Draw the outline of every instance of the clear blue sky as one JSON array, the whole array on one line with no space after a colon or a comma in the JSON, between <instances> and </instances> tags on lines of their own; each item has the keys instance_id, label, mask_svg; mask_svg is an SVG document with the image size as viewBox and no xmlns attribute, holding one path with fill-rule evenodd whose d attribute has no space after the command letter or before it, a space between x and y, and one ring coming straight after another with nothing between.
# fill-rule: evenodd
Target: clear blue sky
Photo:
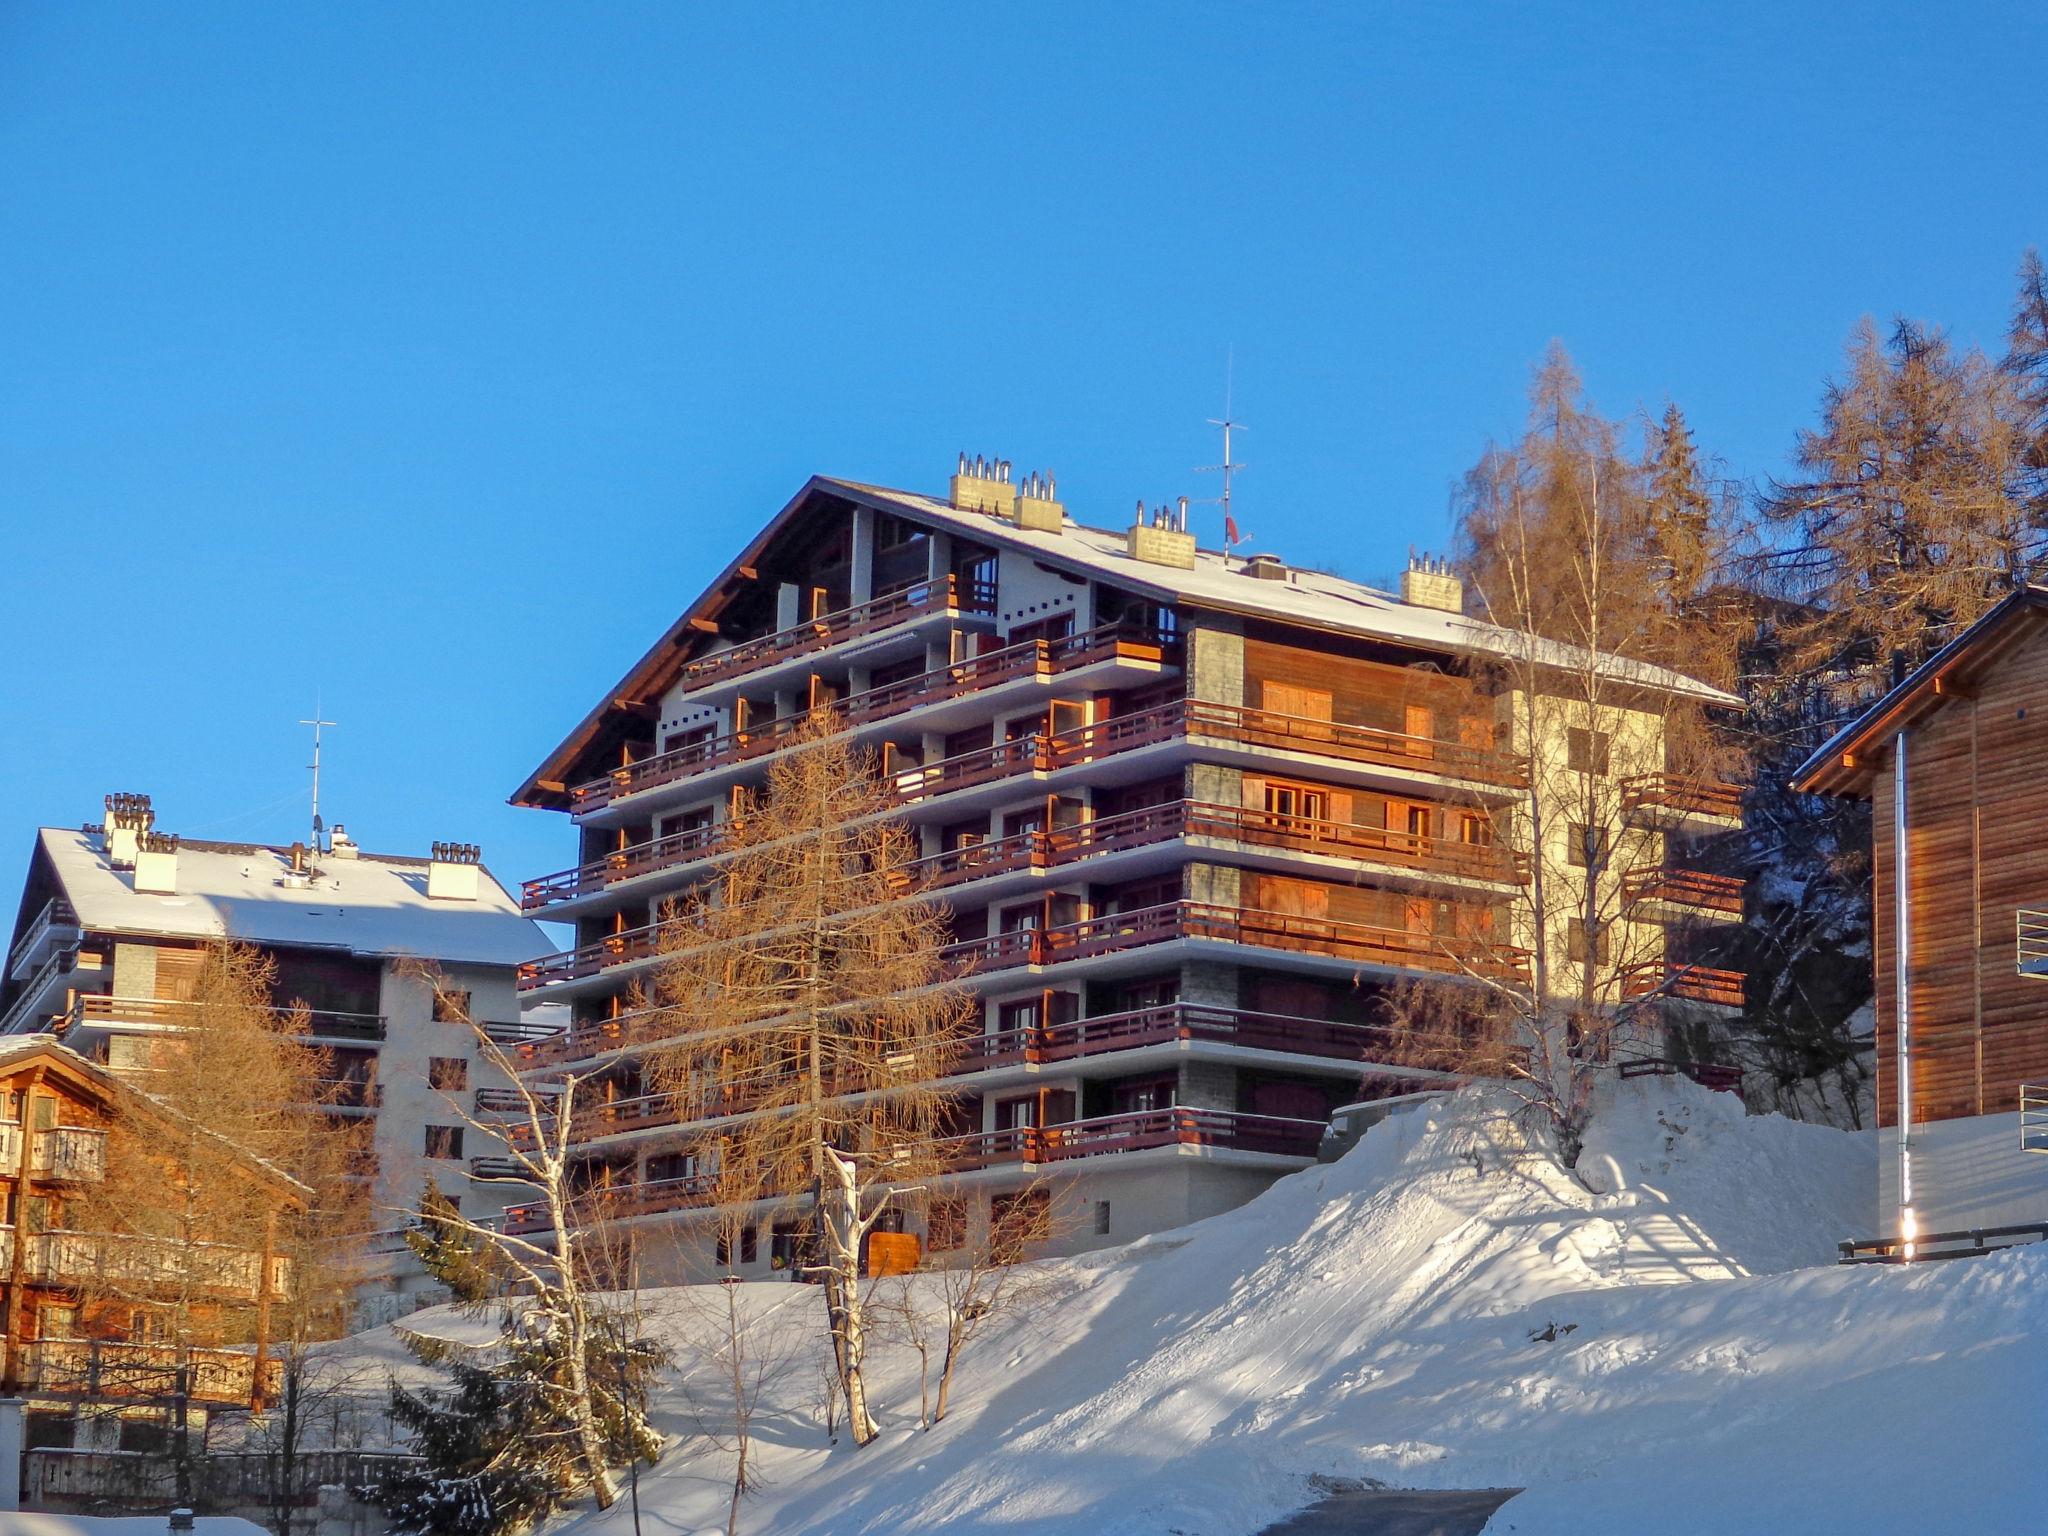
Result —
<instances>
[{"instance_id":1,"label":"clear blue sky","mask_svg":"<svg viewBox=\"0 0 2048 1536\"><path fill-rule=\"evenodd\" d=\"M151 791L167 831L287 840L304 827L305 732L316 692L331 719L325 808L370 848L418 853L434 837L474 840L508 880L570 862L562 820L505 807L504 796L766 515L815 470L937 490L960 448L1053 468L1078 516L1115 523L1140 496L1201 495L1231 346L1247 471L1239 520L1256 545L1370 578L1444 536L1448 486L1490 438L1516 430L1529 365L1560 336L1610 412L1681 402L1706 445L1745 477L1777 470L1858 316L1906 311L1995 343L2022 248L2048 239L2041 87L2048 8L1899 5L1251 7L91 4L0 2L0 895L9 913L32 826L91 818L109 789Z\"/></svg>"}]
</instances>

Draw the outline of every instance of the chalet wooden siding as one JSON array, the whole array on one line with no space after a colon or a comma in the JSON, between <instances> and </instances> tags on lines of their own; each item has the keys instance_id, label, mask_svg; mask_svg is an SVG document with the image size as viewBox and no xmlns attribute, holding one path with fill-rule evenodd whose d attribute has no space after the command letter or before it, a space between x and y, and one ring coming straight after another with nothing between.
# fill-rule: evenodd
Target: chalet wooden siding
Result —
<instances>
[{"instance_id":1,"label":"chalet wooden siding","mask_svg":"<svg viewBox=\"0 0 2048 1536\"><path fill-rule=\"evenodd\" d=\"M1914 1122L2013 1112L2022 1082L2048 1079L2048 980L2020 976L2015 969L2015 917L2022 907L2048 905L2048 633L2038 633L2000 657L1974 680L1973 697L1955 696L1909 730L1908 891L1912 941L1910 976ZM1875 847L1874 952L1877 1007L1878 1106L1881 1126L1897 1121L1895 894L1896 754L1888 748L1872 784Z\"/></svg>"}]
</instances>

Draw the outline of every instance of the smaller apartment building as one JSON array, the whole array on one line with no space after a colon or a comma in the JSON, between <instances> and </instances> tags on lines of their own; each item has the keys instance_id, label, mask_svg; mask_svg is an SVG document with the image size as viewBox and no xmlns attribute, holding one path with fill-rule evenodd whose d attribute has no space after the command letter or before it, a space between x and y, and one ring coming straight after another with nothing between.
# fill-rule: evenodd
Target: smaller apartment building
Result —
<instances>
[{"instance_id":1,"label":"smaller apartment building","mask_svg":"<svg viewBox=\"0 0 2048 1536\"><path fill-rule=\"evenodd\" d=\"M2048 791L2048 587L2030 585L2005 599L1825 744L1794 776L1797 791L1863 798L1871 803L1874 853L1873 937L1882 1237L2048 1222Z\"/></svg>"},{"instance_id":2,"label":"smaller apartment building","mask_svg":"<svg viewBox=\"0 0 2048 1536\"><path fill-rule=\"evenodd\" d=\"M650 1090L635 1049L634 983L661 962L663 904L716 879L722 828L814 708L825 703L882 764L896 811L923 849L917 872L949 912L948 969L974 998L979 1021L953 1077L960 1134L945 1148L967 1216L1044 1177L1083 1213L1079 1245L1115 1242L1225 1210L1314 1159L1332 1112L1363 1092L1446 1080L1392 1052L1381 999L1392 986L1530 981L1531 798L1562 777L1598 799L1629 831L1597 874L1635 994L1713 1012L1741 1005L1740 979L1703 963L1697 932L1741 912L1742 884L1686 866L1688 839L1739 825L1737 791L1668 774L1662 711L1671 695L1735 702L1679 674L1634 666L1598 719L1500 685L1487 668L1526 641L1466 617L1450 573L1419 563L1392 594L1278 561L1205 551L1172 511L1109 530L1073 520L1042 477L1012 484L1007 466L962 464L944 498L820 478L804 485L531 775L513 802L564 813L577 839L577 863L525 885L526 911L575 926L576 946L522 968L526 996L566 1006L569 1028L524 1048L536 1079L577 1072L576 1171L593 1210L708 1262L702 1169L683 1146L677 1106ZM727 1258L747 1275L787 1258L793 1208ZM1572 817L1546 814L1545 850L1563 866ZM1551 985L1578 984L1561 914Z\"/></svg>"},{"instance_id":3,"label":"smaller apartment building","mask_svg":"<svg viewBox=\"0 0 2048 1536\"><path fill-rule=\"evenodd\" d=\"M370 1186L379 1251L362 1299L365 1322L412 1308L427 1286L398 1236L428 1177L472 1215L501 1211L509 1185L472 1178L491 1155L462 1117L488 1111L491 1090L507 1087L478 1056L470 1030L447 1018L420 966L431 966L448 994L466 994L471 1015L513 1040L520 1034L515 968L550 945L466 845L439 845L430 859L363 852L338 828L324 849L184 840L159 832L147 796L109 796L103 821L78 829L44 828L37 837L0 987L0 1037L48 1034L117 1075L139 1066L151 1035L185 1026L205 947L224 938L254 946L273 961L277 1008L305 1010L313 1042L329 1053L333 1078L326 1114L371 1123Z\"/></svg>"}]
</instances>

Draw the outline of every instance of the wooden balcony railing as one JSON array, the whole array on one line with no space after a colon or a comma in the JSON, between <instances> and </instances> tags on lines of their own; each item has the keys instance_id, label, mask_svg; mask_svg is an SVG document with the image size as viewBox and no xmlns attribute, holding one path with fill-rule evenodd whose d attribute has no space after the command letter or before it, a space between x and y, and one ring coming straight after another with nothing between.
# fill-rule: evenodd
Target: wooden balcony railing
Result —
<instances>
[{"instance_id":1,"label":"wooden balcony railing","mask_svg":"<svg viewBox=\"0 0 2048 1536\"><path fill-rule=\"evenodd\" d=\"M993 614L996 610L995 585L951 575L937 580L921 582L792 627L718 651L688 663L682 673L687 686L696 687L744 675L788 659L856 639L903 622L935 613Z\"/></svg>"},{"instance_id":2,"label":"wooden balcony railing","mask_svg":"<svg viewBox=\"0 0 2048 1536\"><path fill-rule=\"evenodd\" d=\"M142 1398L168 1400L177 1395L182 1377L185 1394L196 1401L247 1404L258 1395L259 1367L262 1399L275 1400L282 1387L283 1362L235 1350L194 1348L181 1351L173 1345L135 1344L83 1339L44 1339L27 1342L22 1348L23 1385L44 1393L89 1398Z\"/></svg>"},{"instance_id":3,"label":"wooden balcony railing","mask_svg":"<svg viewBox=\"0 0 2048 1536\"><path fill-rule=\"evenodd\" d=\"M994 651L836 701L834 711L848 727L859 726L1026 677L1054 676L1105 660L1122 658L1163 662L1174 642L1154 632L1121 624L1056 639L1037 639ZM809 716L791 715L651 757L570 789L572 812L587 813L619 799L721 767L767 755L790 744Z\"/></svg>"},{"instance_id":4,"label":"wooden balcony railing","mask_svg":"<svg viewBox=\"0 0 2048 1536\"><path fill-rule=\"evenodd\" d=\"M1622 780L1622 802L1625 815L1647 810L1683 817L1690 816L1740 819L1742 812L1742 791L1739 786L1713 781L1704 781L1666 773L1643 773Z\"/></svg>"},{"instance_id":5,"label":"wooden balcony railing","mask_svg":"<svg viewBox=\"0 0 2048 1536\"><path fill-rule=\"evenodd\" d=\"M55 1284L99 1286L113 1283L127 1290L176 1292L190 1288L207 1294L251 1301L261 1299L262 1254L218 1243L185 1243L127 1234L53 1230L28 1235L21 1263L28 1278ZM272 1256L269 1297L279 1300L289 1294L290 1264L286 1257Z\"/></svg>"},{"instance_id":6,"label":"wooden balcony railing","mask_svg":"<svg viewBox=\"0 0 2048 1536\"><path fill-rule=\"evenodd\" d=\"M19 974L33 964L39 950L47 939L66 943L81 936L76 914L62 897L54 897L44 905L7 957L5 976L19 980Z\"/></svg>"},{"instance_id":7,"label":"wooden balcony railing","mask_svg":"<svg viewBox=\"0 0 2048 1536\"><path fill-rule=\"evenodd\" d=\"M58 1126L34 1132L31 1153L31 1171L46 1180L79 1183L98 1183L105 1178L107 1131L99 1127Z\"/></svg>"},{"instance_id":8,"label":"wooden balcony railing","mask_svg":"<svg viewBox=\"0 0 2048 1536\"><path fill-rule=\"evenodd\" d=\"M949 1171L962 1172L1002 1165L1038 1165L1166 1146L1217 1148L1306 1159L1315 1157L1326 1123L1207 1109L1175 1107L1107 1116L1044 1127L1023 1127L948 1138L935 1145ZM627 1217L705 1207L715 1198L715 1177L704 1173L593 1190L577 1199L578 1215L586 1219ZM506 1209L506 1231L520 1234L544 1229L549 1221L546 1205L534 1201Z\"/></svg>"},{"instance_id":9,"label":"wooden balcony railing","mask_svg":"<svg viewBox=\"0 0 2048 1536\"><path fill-rule=\"evenodd\" d=\"M957 942L942 951L955 974L962 976L1025 965L1047 965L1184 938L1200 939L1412 969L1475 975L1524 983L1527 978L1527 951L1474 938L1384 928L1354 922L1189 901L1182 901L1041 929L1023 929Z\"/></svg>"},{"instance_id":10,"label":"wooden balcony railing","mask_svg":"<svg viewBox=\"0 0 2048 1536\"><path fill-rule=\"evenodd\" d=\"M1673 959L1645 961L1621 972L1621 990L1625 999L1665 996L1726 1007L1741 1008L1745 1002L1745 978L1742 972L1703 966Z\"/></svg>"},{"instance_id":11,"label":"wooden balcony railing","mask_svg":"<svg viewBox=\"0 0 2048 1536\"><path fill-rule=\"evenodd\" d=\"M1622 885L1623 900L1631 903L1656 902L1740 916L1744 909L1745 883L1740 877L1681 868L1646 867L1625 872Z\"/></svg>"},{"instance_id":12,"label":"wooden balcony railing","mask_svg":"<svg viewBox=\"0 0 2048 1536\"><path fill-rule=\"evenodd\" d=\"M1176 701L1150 709L1053 734L1027 736L895 773L888 779L888 798L898 806L921 802L934 796L1034 773L1049 773L1190 735L1266 744L1284 740L1292 750L1454 776L1494 785L1526 783L1526 759L1464 745L1312 721L1306 722L1257 710L1192 701ZM614 883L690 863L717 854L726 829L715 823L636 844L575 867L527 882L522 893L522 908L532 912L599 892ZM1428 853L1446 873L1454 860L1470 878L1526 880L1526 861L1509 851L1387 833L1359 844L1355 834L1345 834L1348 853L1363 845L1380 856Z\"/></svg>"},{"instance_id":13,"label":"wooden balcony railing","mask_svg":"<svg viewBox=\"0 0 2048 1536\"><path fill-rule=\"evenodd\" d=\"M1189 701L1189 733L1220 736L1244 744L1432 773L1507 788L1527 787L1529 760L1494 747L1447 739L1408 735L1391 731L1245 707Z\"/></svg>"}]
</instances>

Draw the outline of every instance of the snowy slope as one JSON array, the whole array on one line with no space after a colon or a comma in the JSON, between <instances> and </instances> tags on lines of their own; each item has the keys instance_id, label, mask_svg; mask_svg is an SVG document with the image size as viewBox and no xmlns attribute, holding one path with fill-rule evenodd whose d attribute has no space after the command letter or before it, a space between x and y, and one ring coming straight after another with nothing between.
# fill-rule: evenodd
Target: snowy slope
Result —
<instances>
[{"instance_id":1,"label":"snowy slope","mask_svg":"<svg viewBox=\"0 0 2048 1536\"><path fill-rule=\"evenodd\" d=\"M2019 1528L2048 1500L2048 1467L2037 1447L2048 1418L2048 1250L1904 1270L1841 1270L1830 1263L1836 1238L1869 1230L1875 1173L1868 1139L1772 1117L1743 1118L1736 1100L1677 1082L1618 1087L1581 1159L1592 1192L1471 1097L1378 1127L1342 1162L1285 1179L1253 1204L1196 1226L1060 1266L1057 1302L979 1343L953 1415L930 1434L914 1430L916 1384L899 1356L878 1372L889 1430L867 1451L819 1445L812 1371L785 1371L760 1446L770 1484L747 1505L745 1529L757 1533L1103 1536L1246 1536L1314 1498L1310 1476L1363 1477L1416 1487L1524 1486L1491 1530L1592 1533ZM727 1457L697 1438L643 1478L642 1501L666 1533L722 1530ZM784 1343L815 1330L815 1293L783 1284L745 1288ZM687 1436L719 1414L714 1388L685 1381L666 1427ZM563 1536L619 1536L632 1528L626 1508L564 1517ZM668 1292L656 1300L680 1334L703 1306L702 1292Z\"/></svg>"}]
</instances>

